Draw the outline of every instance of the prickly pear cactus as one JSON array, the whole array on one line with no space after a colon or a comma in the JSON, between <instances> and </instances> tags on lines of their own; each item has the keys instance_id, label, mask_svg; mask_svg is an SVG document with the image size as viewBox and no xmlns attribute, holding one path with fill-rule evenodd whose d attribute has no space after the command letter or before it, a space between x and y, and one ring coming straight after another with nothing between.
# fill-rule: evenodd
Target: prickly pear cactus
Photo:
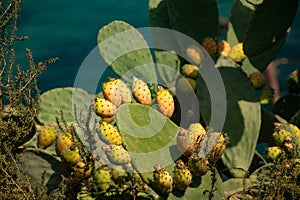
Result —
<instances>
[{"instance_id":1,"label":"prickly pear cactus","mask_svg":"<svg viewBox=\"0 0 300 200\"><path fill-rule=\"evenodd\" d=\"M114 72L128 82L132 82L132 77L135 76L139 78L147 79L146 82L157 82L156 79L155 69L149 47L146 41L139 31L138 31L132 26L125 22L121 21L113 21L100 29L97 38L98 46L100 53L108 65L111 66Z\"/></svg>"},{"instance_id":2,"label":"prickly pear cactus","mask_svg":"<svg viewBox=\"0 0 300 200\"><path fill-rule=\"evenodd\" d=\"M89 105L93 98L93 95L82 89L78 88L67 87L65 88L58 88L50 90L42 94L40 98L40 111L36 116L39 122L45 124L50 124L55 123L56 117L60 118L62 110L64 115L64 119L68 122L74 122L74 105L76 105L78 109L88 109L84 107Z\"/></svg>"},{"instance_id":3,"label":"prickly pear cactus","mask_svg":"<svg viewBox=\"0 0 300 200\"><path fill-rule=\"evenodd\" d=\"M225 124L224 125L223 131L228 134L229 139L229 143L222 158L222 159L226 166L231 167L240 167L246 170L248 170L252 161L259 134L261 122L261 109L254 89L244 73L240 68L228 67L221 67L219 68L225 86L226 94L227 107ZM197 81L199 103L202 116L206 124L210 124L211 112L211 105L208 92L205 85L205 82L199 77ZM245 175L232 171L233 175L241 177ZM247 90L247 93L243 92ZM213 129L215 127L209 127Z\"/></svg>"}]
</instances>

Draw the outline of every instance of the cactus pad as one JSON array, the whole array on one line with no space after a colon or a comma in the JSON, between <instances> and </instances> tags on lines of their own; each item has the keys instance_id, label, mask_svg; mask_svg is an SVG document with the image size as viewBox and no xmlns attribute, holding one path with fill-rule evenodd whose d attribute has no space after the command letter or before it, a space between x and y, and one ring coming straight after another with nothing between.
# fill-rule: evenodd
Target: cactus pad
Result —
<instances>
[{"instance_id":1,"label":"cactus pad","mask_svg":"<svg viewBox=\"0 0 300 200\"><path fill-rule=\"evenodd\" d=\"M229 167L240 167L246 170L248 170L251 164L259 134L261 119L261 113L260 106L255 91L246 76L240 68L226 67L219 67L224 83L226 92L226 97L227 105L226 118L223 130L229 137L229 143L222 158L223 162ZM206 124L210 124L211 112L211 105L208 91L204 82L200 76L197 81L198 92L198 96L201 114ZM244 176L241 174L237 174L232 171L234 176ZM243 92L247 90L247 93ZM209 127L213 129L215 127Z\"/></svg>"},{"instance_id":2,"label":"cactus pad","mask_svg":"<svg viewBox=\"0 0 300 200\"><path fill-rule=\"evenodd\" d=\"M87 109L91 103L94 96L86 91L82 89L78 88L67 87L65 88L58 88L50 90L42 94L40 98L40 111L37 115L38 121L44 124L51 124L56 122L56 117L60 119L61 111L62 111L64 115L64 119L68 122L74 122L74 118L73 114L74 104L79 109Z\"/></svg>"},{"instance_id":3,"label":"cactus pad","mask_svg":"<svg viewBox=\"0 0 300 200\"><path fill-rule=\"evenodd\" d=\"M121 21L113 21L100 29L98 33L97 39L99 51L102 56L107 64L112 67L113 71L118 75L122 77L126 81L131 83L133 76L144 79L147 82L152 82L156 81L156 76L153 62L149 47L146 41L140 32L132 26L125 22Z\"/></svg>"}]
</instances>

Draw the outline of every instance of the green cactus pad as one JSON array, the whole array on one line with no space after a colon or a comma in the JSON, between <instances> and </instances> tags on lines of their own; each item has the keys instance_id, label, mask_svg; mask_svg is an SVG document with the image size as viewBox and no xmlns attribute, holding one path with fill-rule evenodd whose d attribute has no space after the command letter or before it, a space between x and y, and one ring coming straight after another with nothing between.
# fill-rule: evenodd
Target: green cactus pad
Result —
<instances>
[{"instance_id":1,"label":"green cactus pad","mask_svg":"<svg viewBox=\"0 0 300 200\"><path fill-rule=\"evenodd\" d=\"M267 64L271 61L284 43L288 30L292 23L298 7L298 0L291 0L285 3L279 0L264 0L263 3L259 4L256 9L250 22L249 28L246 34L246 37L244 41L244 52L249 58L252 64L258 68L261 71L265 69Z\"/></svg>"},{"instance_id":2,"label":"green cactus pad","mask_svg":"<svg viewBox=\"0 0 300 200\"><path fill-rule=\"evenodd\" d=\"M231 10L230 20L228 30L227 37L227 41L231 44L229 45L233 46L240 42L243 42L245 38L253 12L254 12L255 8L253 4L255 2L251 1L241 0L236 0L233 5L233 6Z\"/></svg>"},{"instance_id":3,"label":"green cactus pad","mask_svg":"<svg viewBox=\"0 0 300 200\"><path fill-rule=\"evenodd\" d=\"M131 104L124 104L119 107L116 116L117 125L121 133L123 138L123 142L127 149L132 153L150 153L154 152L171 145L176 143L174 139L179 129L171 120L163 115L158 111L148 106L143 105L136 103ZM164 159L171 159L171 157L167 157ZM169 150L166 152L169 153Z\"/></svg>"},{"instance_id":4,"label":"green cactus pad","mask_svg":"<svg viewBox=\"0 0 300 200\"><path fill-rule=\"evenodd\" d=\"M178 56L178 55L173 52L156 50L155 49L154 53L156 60L156 65L159 76L162 81L161 85L163 85L168 88L173 87L174 87L176 80L176 79L180 73L180 60Z\"/></svg>"},{"instance_id":5,"label":"green cactus pad","mask_svg":"<svg viewBox=\"0 0 300 200\"><path fill-rule=\"evenodd\" d=\"M44 150L38 149L29 148L21 153L20 160L20 169L29 176L32 187L35 188L41 186L41 182L43 175L45 180L43 184L44 184L49 192L59 187L63 180L62 176L66 177L70 175L71 171L66 170L65 166L60 162L58 158L48 153L49 152Z\"/></svg>"},{"instance_id":6,"label":"green cactus pad","mask_svg":"<svg viewBox=\"0 0 300 200\"><path fill-rule=\"evenodd\" d=\"M201 44L203 39L207 37L217 38L218 34L219 23L218 22L219 20L217 4L215 0L204 0L200 1L194 0L168 0L168 10L170 22L172 29L176 30L182 33L187 35L195 40Z\"/></svg>"},{"instance_id":7,"label":"green cactus pad","mask_svg":"<svg viewBox=\"0 0 300 200\"><path fill-rule=\"evenodd\" d=\"M142 79L146 82L156 82L156 77L155 70L150 50L146 41L139 31L129 24L125 22L121 21L113 21L100 29L98 33L97 40L99 51L101 55L104 59L107 64L112 67L113 71L118 75L122 77L126 82L131 82L134 76Z\"/></svg>"},{"instance_id":8,"label":"green cactus pad","mask_svg":"<svg viewBox=\"0 0 300 200\"><path fill-rule=\"evenodd\" d=\"M295 115L300 108L300 96L296 95L287 94L279 98L274 105L273 108L272 112L275 114L276 114L288 121Z\"/></svg>"},{"instance_id":9,"label":"green cactus pad","mask_svg":"<svg viewBox=\"0 0 300 200\"><path fill-rule=\"evenodd\" d=\"M251 164L259 134L261 122L261 108L256 95L255 91L252 86L247 77L240 68L228 67L219 67L220 72L225 86L226 96L227 106L226 117L223 131L229 135L229 143L226 148L224 155L222 157L224 164L228 167L239 167L249 171L250 164ZM197 78L198 98L202 117L205 123L209 126L211 118L211 102L209 96L210 96L205 83L201 77ZM243 177L245 174L240 174L235 171L232 171L233 175L236 176ZM213 129L215 127L209 127Z\"/></svg>"},{"instance_id":10,"label":"green cactus pad","mask_svg":"<svg viewBox=\"0 0 300 200\"><path fill-rule=\"evenodd\" d=\"M168 0L149 0L148 7L149 11L149 15L150 21L152 27L158 27L171 28L168 14L168 10L167 3L168 5Z\"/></svg>"},{"instance_id":11,"label":"green cactus pad","mask_svg":"<svg viewBox=\"0 0 300 200\"><path fill-rule=\"evenodd\" d=\"M212 183L211 178L212 174L209 170L209 172L203 176L195 178L193 180L192 184L183 192L173 191L167 198L171 200L176 199L209 199L209 192L211 189ZM213 199L225 199L224 190L224 189L221 177L217 174L216 177L217 180L215 184L215 189L216 189L213 194Z\"/></svg>"},{"instance_id":12,"label":"green cactus pad","mask_svg":"<svg viewBox=\"0 0 300 200\"><path fill-rule=\"evenodd\" d=\"M61 117L61 111L63 112L64 118L67 122L74 122L73 109L75 104L78 110L83 109L88 109L88 107L91 103L94 97L95 96L82 89L78 88L67 87L65 88L58 88L50 90L42 94L40 98L40 110L36 117L40 123L47 124L52 124L56 122L56 116L59 120Z\"/></svg>"}]
</instances>

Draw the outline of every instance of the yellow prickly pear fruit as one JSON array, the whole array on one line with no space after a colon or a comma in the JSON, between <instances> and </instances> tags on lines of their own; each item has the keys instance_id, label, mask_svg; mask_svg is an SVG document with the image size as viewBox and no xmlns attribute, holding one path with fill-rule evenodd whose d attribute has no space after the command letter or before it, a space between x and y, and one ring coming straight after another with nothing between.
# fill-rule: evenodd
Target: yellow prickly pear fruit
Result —
<instances>
[{"instance_id":1,"label":"yellow prickly pear fruit","mask_svg":"<svg viewBox=\"0 0 300 200\"><path fill-rule=\"evenodd\" d=\"M107 100L102 98L96 97L94 100L94 110L97 115L103 118L110 118L114 116L117 110L116 106L114 104Z\"/></svg>"},{"instance_id":2,"label":"yellow prickly pear fruit","mask_svg":"<svg viewBox=\"0 0 300 200\"><path fill-rule=\"evenodd\" d=\"M173 97L169 91L169 90L162 88L164 87L158 86L158 88L156 100L158 107L161 113L167 116L167 117L171 117L173 115L175 108L174 100Z\"/></svg>"},{"instance_id":3,"label":"yellow prickly pear fruit","mask_svg":"<svg viewBox=\"0 0 300 200\"><path fill-rule=\"evenodd\" d=\"M164 169L159 165L158 164L154 166L153 177L153 181L154 183L157 187L163 194L167 194L171 192L172 192L173 186L173 179L171 175Z\"/></svg>"},{"instance_id":4,"label":"yellow prickly pear fruit","mask_svg":"<svg viewBox=\"0 0 300 200\"><path fill-rule=\"evenodd\" d=\"M227 57L231 49L231 48L230 44L226 41L224 40L220 40L222 41L218 42L218 52L219 54L224 56Z\"/></svg>"},{"instance_id":5,"label":"yellow prickly pear fruit","mask_svg":"<svg viewBox=\"0 0 300 200\"><path fill-rule=\"evenodd\" d=\"M84 163L86 162L80 161L73 167L74 173L73 171L74 176L79 177L79 178L84 177L86 178L90 176L92 171L92 166L93 165L89 164Z\"/></svg>"},{"instance_id":6,"label":"yellow prickly pear fruit","mask_svg":"<svg viewBox=\"0 0 300 200\"><path fill-rule=\"evenodd\" d=\"M55 126L51 125L49 125L42 128L42 129L38 136L38 147L42 149L46 149L49 146L54 142L56 138L56 134L57 132Z\"/></svg>"},{"instance_id":7,"label":"yellow prickly pear fruit","mask_svg":"<svg viewBox=\"0 0 300 200\"><path fill-rule=\"evenodd\" d=\"M184 156L189 157L192 155L194 147L195 148L200 144L198 143L202 141L206 134L206 131L200 123L191 123L188 130L181 128L179 134L178 134L176 139L177 147L180 152L184 154Z\"/></svg>"},{"instance_id":8,"label":"yellow prickly pear fruit","mask_svg":"<svg viewBox=\"0 0 300 200\"><path fill-rule=\"evenodd\" d=\"M221 158L221 157L225 151L226 146L228 138L227 140L227 137L222 133L221 133L217 142L214 147L214 148L211 153L210 153L208 157L209 157L209 161L212 163L218 162L216 161Z\"/></svg>"},{"instance_id":9,"label":"yellow prickly pear fruit","mask_svg":"<svg viewBox=\"0 0 300 200\"><path fill-rule=\"evenodd\" d=\"M190 64L186 64L182 66L182 74L186 77L192 78L195 79L198 77L199 69L197 66Z\"/></svg>"},{"instance_id":10,"label":"yellow prickly pear fruit","mask_svg":"<svg viewBox=\"0 0 300 200\"><path fill-rule=\"evenodd\" d=\"M246 58L246 55L244 54L243 47L243 43L239 43L237 44L231 48L230 53L229 51L228 57L229 57L234 61L238 63L242 61Z\"/></svg>"},{"instance_id":11,"label":"yellow prickly pear fruit","mask_svg":"<svg viewBox=\"0 0 300 200\"><path fill-rule=\"evenodd\" d=\"M70 133L68 132L63 132L59 134L56 141L56 152L59 156L63 151L64 149L73 145L72 137Z\"/></svg>"},{"instance_id":12,"label":"yellow prickly pear fruit","mask_svg":"<svg viewBox=\"0 0 300 200\"><path fill-rule=\"evenodd\" d=\"M132 84L132 87L133 95L137 102L144 105L151 105L152 101L151 94L151 92L149 88L145 82L141 79L135 79Z\"/></svg>"},{"instance_id":13,"label":"yellow prickly pear fruit","mask_svg":"<svg viewBox=\"0 0 300 200\"><path fill-rule=\"evenodd\" d=\"M200 65L204 57L204 55L202 49L200 47L193 45L189 46L186 50L186 55L190 63L196 65Z\"/></svg>"},{"instance_id":14,"label":"yellow prickly pear fruit","mask_svg":"<svg viewBox=\"0 0 300 200\"><path fill-rule=\"evenodd\" d=\"M73 145L68 147L67 147L63 149L62 153L59 155L61 159L70 165L75 165L79 162L81 158L79 150L77 146Z\"/></svg>"},{"instance_id":15,"label":"yellow prickly pear fruit","mask_svg":"<svg viewBox=\"0 0 300 200\"><path fill-rule=\"evenodd\" d=\"M266 151L266 158L271 160L274 161L277 157L278 159L278 157L282 152L283 154L283 149L281 147L277 146L272 146L274 147L268 147Z\"/></svg>"}]
</instances>

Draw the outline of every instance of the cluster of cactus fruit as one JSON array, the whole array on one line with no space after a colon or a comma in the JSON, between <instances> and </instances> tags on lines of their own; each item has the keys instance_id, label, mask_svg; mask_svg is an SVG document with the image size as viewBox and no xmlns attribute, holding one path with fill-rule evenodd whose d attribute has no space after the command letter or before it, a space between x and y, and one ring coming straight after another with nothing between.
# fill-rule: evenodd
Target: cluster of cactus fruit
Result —
<instances>
[{"instance_id":1,"label":"cluster of cactus fruit","mask_svg":"<svg viewBox=\"0 0 300 200\"><path fill-rule=\"evenodd\" d=\"M280 123L275 123L275 129L273 134L272 135L273 141L273 145L267 148L266 153L266 157L272 161L274 161L284 154L288 157L292 159L298 160L299 163L300 159L300 129L296 126L290 123L286 124Z\"/></svg>"},{"instance_id":2,"label":"cluster of cactus fruit","mask_svg":"<svg viewBox=\"0 0 300 200\"><path fill-rule=\"evenodd\" d=\"M109 78L109 80L102 85L102 90L103 98L96 96L93 105L95 113L100 117L100 126L99 137L107 144L102 147L107 154L112 163L118 165L122 165L128 170L132 170L131 159L129 154L122 145L122 136L117 126L113 125L115 116L119 106L124 103L131 103L133 100L131 96L132 95L135 101L142 105L149 106L153 103L151 91L147 85L143 80L134 78L130 88L120 79ZM207 157L199 158L198 153L199 149L204 142L205 138L208 134L205 128L199 123L191 123L188 129L180 128L176 141L178 150L182 153L187 160L186 164L180 159L177 160L172 177L159 163L154 166L153 179L153 183L161 193L166 194L172 192L173 184L177 190L185 190L192 181L192 176L201 176L206 174L211 164L215 163L221 156L224 152L228 139L225 134L220 133L219 139L216 144ZM159 111L167 117L171 117L174 111L174 101L173 97L169 91L161 86L158 86L155 102ZM110 177L106 171L105 177Z\"/></svg>"}]
</instances>

